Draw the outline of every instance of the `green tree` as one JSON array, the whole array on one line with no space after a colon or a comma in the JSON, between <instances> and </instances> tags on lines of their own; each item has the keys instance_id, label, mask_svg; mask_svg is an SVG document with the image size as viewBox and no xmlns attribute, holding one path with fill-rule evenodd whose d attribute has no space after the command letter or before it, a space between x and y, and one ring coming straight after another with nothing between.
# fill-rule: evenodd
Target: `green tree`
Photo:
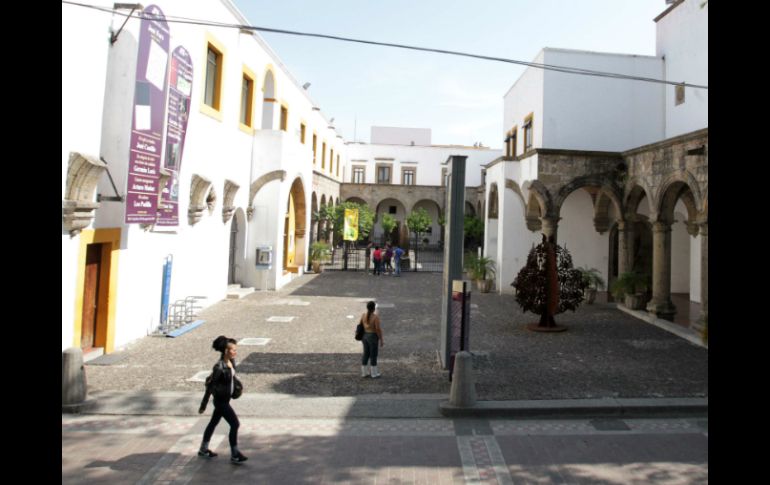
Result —
<instances>
[{"instance_id":1,"label":"green tree","mask_svg":"<svg viewBox=\"0 0 770 485\"><path fill-rule=\"evenodd\" d=\"M484 222L479 218L472 215L464 215L464 230L466 247L478 247L483 240L484 228Z\"/></svg>"},{"instance_id":2,"label":"green tree","mask_svg":"<svg viewBox=\"0 0 770 485\"><path fill-rule=\"evenodd\" d=\"M367 205L351 202L345 202L335 206L333 217L335 234L339 235L341 239L344 227L344 215L345 209L358 209L358 221L359 225L358 232L358 241L366 239L371 231L374 223L374 213Z\"/></svg>"},{"instance_id":3,"label":"green tree","mask_svg":"<svg viewBox=\"0 0 770 485\"><path fill-rule=\"evenodd\" d=\"M396 227L397 223L396 219L389 214L383 214L382 219L380 223L385 235L386 240L389 239L392 232L395 227Z\"/></svg>"},{"instance_id":4,"label":"green tree","mask_svg":"<svg viewBox=\"0 0 770 485\"><path fill-rule=\"evenodd\" d=\"M432 225L432 220L424 208L419 208L412 211L406 218L406 223L410 231L415 234L415 246L416 248L421 234L427 231L427 229Z\"/></svg>"},{"instance_id":5,"label":"green tree","mask_svg":"<svg viewBox=\"0 0 770 485\"><path fill-rule=\"evenodd\" d=\"M317 213L319 222L323 223L322 239L329 242L330 236L330 232L332 228L331 225L337 226L335 219L336 208L330 205L326 205L321 207Z\"/></svg>"}]
</instances>

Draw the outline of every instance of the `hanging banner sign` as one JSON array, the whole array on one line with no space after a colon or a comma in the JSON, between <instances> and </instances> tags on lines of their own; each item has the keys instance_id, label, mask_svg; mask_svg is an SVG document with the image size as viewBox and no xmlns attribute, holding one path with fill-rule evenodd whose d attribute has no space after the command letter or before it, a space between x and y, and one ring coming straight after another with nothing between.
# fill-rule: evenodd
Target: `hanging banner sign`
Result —
<instances>
[{"instance_id":1,"label":"hanging banner sign","mask_svg":"<svg viewBox=\"0 0 770 485\"><path fill-rule=\"evenodd\" d=\"M343 240L350 241L358 241L358 209L345 209L344 216Z\"/></svg>"},{"instance_id":2,"label":"hanging banner sign","mask_svg":"<svg viewBox=\"0 0 770 485\"><path fill-rule=\"evenodd\" d=\"M152 224L156 222L158 202L159 178L164 121L170 30L161 9L155 5L149 5L142 13L142 20L140 28L134 101L126 193L125 224L138 223Z\"/></svg>"},{"instance_id":3,"label":"hanging banner sign","mask_svg":"<svg viewBox=\"0 0 770 485\"><path fill-rule=\"evenodd\" d=\"M178 205L178 193L179 175L187 126L190 110L191 93L193 78L193 66L191 58L187 50L180 45L172 52L169 79L169 86L167 128L165 147L164 167L172 174L162 191L160 204L157 215L157 226L179 226Z\"/></svg>"}]
</instances>

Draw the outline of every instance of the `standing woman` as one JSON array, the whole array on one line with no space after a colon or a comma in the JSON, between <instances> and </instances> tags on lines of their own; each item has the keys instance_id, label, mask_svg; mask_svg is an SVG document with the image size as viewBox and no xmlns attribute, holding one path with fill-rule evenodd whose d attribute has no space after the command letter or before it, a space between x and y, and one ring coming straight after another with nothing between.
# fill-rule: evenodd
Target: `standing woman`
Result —
<instances>
[{"instance_id":1,"label":"standing woman","mask_svg":"<svg viewBox=\"0 0 770 485\"><path fill-rule=\"evenodd\" d=\"M218 455L209 449L209 443L215 429L222 417L230 424L229 441L231 452L231 462L238 465L248 459L239 452L237 445L237 436L239 425L239 420L230 404L231 398L235 389L235 377L236 367L234 358L237 354L236 340L219 335L212 344L213 349L221 352L221 359L214 365L210 380L207 384L205 393L199 409L200 415L204 412L208 403L210 395L214 395L214 411L210 421L204 432L203 439L197 455L208 458L216 457Z\"/></svg>"},{"instance_id":2,"label":"standing woman","mask_svg":"<svg viewBox=\"0 0 770 485\"><path fill-rule=\"evenodd\" d=\"M374 313L376 305L374 301L367 302L367 312L362 314L361 321L364 327L364 335L362 340L363 348L363 353L361 371L361 377L367 377L369 374L367 366L371 358L371 378L379 378L381 375L378 370L377 364L378 346L383 347L384 343L379 316Z\"/></svg>"}]
</instances>

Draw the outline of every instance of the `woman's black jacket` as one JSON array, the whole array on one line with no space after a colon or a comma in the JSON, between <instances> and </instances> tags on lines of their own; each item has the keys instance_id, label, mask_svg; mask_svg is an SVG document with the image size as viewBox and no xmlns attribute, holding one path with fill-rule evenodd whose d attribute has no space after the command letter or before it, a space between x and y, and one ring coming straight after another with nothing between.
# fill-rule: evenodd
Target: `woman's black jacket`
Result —
<instances>
[{"instance_id":1,"label":"woman's black jacket","mask_svg":"<svg viewBox=\"0 0 770 485\"><path fill-rule=\"evenodd\" d=\"M207 383L205 393L201 405L201 409L205 409L209 401L209 397L213 394L215 400L229 400L231 396L231 382L233 378L233 374L231 370L224 361L220 359L214 366L211 374L207 379ZM235 361L231 360L234 369L236 368Z\"/></svg>"}]
</instances>

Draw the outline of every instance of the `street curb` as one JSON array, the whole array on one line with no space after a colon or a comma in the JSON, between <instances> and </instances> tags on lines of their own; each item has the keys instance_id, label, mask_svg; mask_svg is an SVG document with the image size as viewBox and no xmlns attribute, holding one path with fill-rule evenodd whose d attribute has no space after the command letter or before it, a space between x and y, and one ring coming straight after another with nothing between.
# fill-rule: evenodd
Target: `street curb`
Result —
<instances>
[{"instance_id":1,"label":"street curb","mask_svg":"<svg viewBox=\"0 0 770 485\"><path fill-rule=\"evenodd\" d=\"M375 395L326 397L247 393L231 402L238 415L244 417L277 418L407 418L430 419L448 417L587 418L708 416L708 398L621 398L505 401L479 401L472 407L460 408L450 405L445 394L409 395ZM146 391L136 392L114 391L101 391L89 396L88 401L78 410L78 414L197 416L201 393L168 391Z\"/></svg>"},{"instance_id":2,"label":"street curb","mask_svg":"<svg viewBox=\"0 0 770 485\"><path fill-rule=\"evenodd\" d=\"M526 418L535 417L568 418L572 417L613 418L647 417L708 416L708 398L628 398L622 399L607 398L603 399L544 400L522 401L478 401L475 406L463 408L450 405L447 400L440 404L441 414L446 417L515 417Z\"/></svg>"},{"instance_id":3,"label":"street curb","mask_svg":"<svg viewBox=\"0 0 770 485\"><path fill-rule=\"evenodd\" d=\"M616 308L634 317L652 324L666 331L682 338L697 346L704 348L708 350L708 344L704 343L700 334L691 329L683 327L672 322L658 318L645 311L632 310L620 304L616 304Z\"/></svg>"}]
</instances>

